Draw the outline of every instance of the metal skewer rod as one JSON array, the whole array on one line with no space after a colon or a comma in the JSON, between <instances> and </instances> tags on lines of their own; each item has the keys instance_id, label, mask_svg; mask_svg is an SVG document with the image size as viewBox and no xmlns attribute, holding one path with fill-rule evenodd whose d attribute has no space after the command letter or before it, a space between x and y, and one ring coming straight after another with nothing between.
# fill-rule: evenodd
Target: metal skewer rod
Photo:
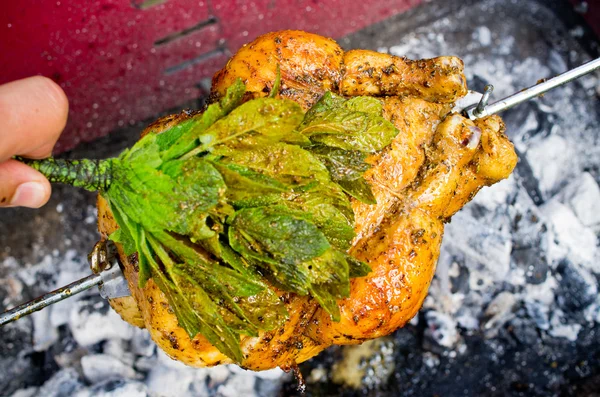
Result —
<instances>
[{"instance_id":1,"label":"metal skewer rod","mask_svg":"<svg viewBox=\"0 0 600 397\"><path fill-rule=\"evenodd\" d=\"M487 101L483 102L470 112L471 119L475 119L498 113L504 111L544 93L558 86L562 85L600 68L600 57L587 63L540 83L486 106Z\"/></svg>"},{"instance_id":2,"label":"metal skewer rod","mask_svg":"<svg viewBox=\"0 0 600 397\"><path fill-rule=\"evenodd\" d=\"M4 313L0 314L0 326L4 325L17 320L22 317L42 309L50 305L58 302L96 286L102 284L102 278L101 274L93 274L91 275L76 281L68 285L46 294L31 301L18 306Z\"/></svg>"}]
</instances>

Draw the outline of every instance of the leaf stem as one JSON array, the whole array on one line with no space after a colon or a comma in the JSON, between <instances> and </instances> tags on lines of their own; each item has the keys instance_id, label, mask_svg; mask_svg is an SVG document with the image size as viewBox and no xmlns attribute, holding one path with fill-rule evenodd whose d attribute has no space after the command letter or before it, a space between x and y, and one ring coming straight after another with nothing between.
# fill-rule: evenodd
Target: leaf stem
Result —
<instances>
[{"instance_id":1,"label":"leaf stem","mask_svg":"<svg viewBox=\"0 0 600 397\"><path fill-rule=\"evenodd\" d=\"M99 160L84 159L78 160L70 160L50 158L39 160L26 159L21 157L15 157L16 160L28 165L43 174L50 182L67 184L85 189L91 191L105 191L109 188L112 178L112 169L113 159Z\"/></svg>"},{"instance_id":2,"label":"leaf stem","mask_svg":"<svg viewBox=\"0 0 600 397\"><path fill-rule=\"evenodd\" d=\"M250 130L244 130L237 133L228 136L222 139L217 142L211 142L204 144L202 144L194 149L191 150L179 158L181 160L187 160L192 157L196 156L199 154L209 150L211 148L217 144L223 144L223 143L236 138L241 135L246 134Z\"/></svg>"}]
</instances>

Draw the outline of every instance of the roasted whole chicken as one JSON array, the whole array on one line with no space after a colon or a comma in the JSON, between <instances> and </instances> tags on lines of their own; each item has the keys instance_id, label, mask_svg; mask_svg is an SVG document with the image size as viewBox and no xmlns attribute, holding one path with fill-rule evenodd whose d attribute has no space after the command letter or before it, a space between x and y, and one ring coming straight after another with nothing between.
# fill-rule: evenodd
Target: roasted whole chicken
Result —
<instances>
[{"instance_id":1,"label":"roasted whole chicken","mask_svg":"<svg viewBox=\"0 0 600 397\"><path fill-rule=\"evenodd\" d=\"M472 121L450 111L454 102L467 93L462 60L449 56L414 61L366 50L343 51L334 40L299 31L281 31L264 35L240 49L213 78L211 100L218 100L238 76L246 85L248 99L265 96L270 93L279 72L281 80L278 96L294 100L307 110L328 90L346 96L368 95L378 97L383 104L385 116L400 132L390 145L367 160L372 166L364 175L378 203L371 205L353 199L356 236L348 253L368 264L372 270L366 277L351 279L350 297L338 301L342 320L334 322L312 297L279 292L291 316L281 328L260 333L258 337L241 336L240 345L245 358L240 365L251 370L263 370L276 367L289 368L314 356L331 345L355 344L389 334L405 324L417 313L426 295L436 267L445 223L481 189L509 176L518 161L513 146L504 134L504 124L498 115ZM191 366L201 367L230 363L230 359L213 346L200 334L191 339L179 325L166 297L151 278L142 289L138 284L138 267L134 256L126 257L121 249L120 258L133 296L111 300L111 305L129 323L147 329L156 343L171 357ZM105 199L98 197L99 229L104 238L116 230L117 225ZM181 114L164 117L148 127L143 134L159 133L190 116Z\"/></svg>"}]
</instances>

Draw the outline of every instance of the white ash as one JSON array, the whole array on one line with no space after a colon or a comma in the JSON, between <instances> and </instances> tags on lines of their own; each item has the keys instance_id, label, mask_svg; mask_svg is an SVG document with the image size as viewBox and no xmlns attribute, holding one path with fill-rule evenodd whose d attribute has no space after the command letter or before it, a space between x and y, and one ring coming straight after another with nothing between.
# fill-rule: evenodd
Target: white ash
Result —
<instances>
[{"instance_id":1,"label":"white ash","mask_svg":"<svg viewBox=\"0 0 600 397\"><path fill-rule=\"evenodd\" d=\"M457 322L452 316L436 311L428 311L425 316L428 326L424 334L437 344L446 348L452 348L456 346L460 340L460 335L457 330Z\"/></svg>"},{"instance_id":2,"label":"white ash","mask_svg":"<svg viewBox=\"0 0 600 397\"><path fill-rule=\"evenodd\" d=\"M79 375L75 369L71 368L67 368L59 371L56 373L47 381L41 386L37 392L39 396L52 397L60 397L69 395L73 395L78 391L84 387Z\"/></svg>"},{"instance_id":3,"label":"white ash","mask_svg":"<svg viewBox=\"0 0 600 397\"><path fill-rule=\"evenodd\" d=\"M33 323L33 343L34 341L33 350L40 352L46 350L57 341L59 336L56 328L51 324L50 317L50 310L42 310L42 311L34 313L31 316Z\"/></svg>"},{"instance_id":4,"label":"white ash","mask_svg":"<svg viewBox=\"0 0 600 397\"><path fill-rule=\"evenodd\" d=\"M236 397L240 395L250 395L254 394L256 378L250 371L241 370L245 372L236 372L232 379L219 385L216 391L216 395L221 397Z\"/></svg>"},{"instance_id":5,"label":"white ash","mask_svg":"<svg viewBox=\"0 0 600 397\"><path fill-rule=\"evenodd\" d=\"M153 395L149 393L145 384L137 381L121 381L123 380L114 381L110 380L105 382L98 383L93 386L80 389L72 396L75 397L148 397Z\"/></svg>"},{"instance_id":6,"label":"white ash","mask_svg":"<svg viewBox=\"0 0 600 397\"><path fill-rule=\"evenodd\" d=\"M84 220L85 225L86 224L91 225L96 223L98 218L98 211L96 206L91 206L91 205L86 207L86 216Z\"/></svg>"},{"instance_id":7,"label":"white ash","mask_svg":"<svg viewBox=\"0 0 600 397\"><path fill-rule=\"evenodd\" d=\"M545 307L549 308L553 306L555 302L556 298L556 291L559 285L558 280L554 277L547 277L545 281L541 283L537 284L529 284L525 285L523 297L525 302L537 302Z\"/></svg>"},{"instance_id":8,"label":"white ash","mask_svg":"<svg viewBox=\"0 0 600 397\"><path fill-rule=\"evenodd\" d=\"M538 180L540 189L545 199L552 196L561 186L565 185L568 181L572 180L579 167L575 164L577 161L577 150L574 144L559 135L550 135L549 137L537 140L526 152L527 159L532 168L534 175Z\"/></svg>"},{"instance_id":9,"label":"white ash","mask_svg":"<svg viewBox=\"0 0 600 397\"><path fill-rule=\"evenodd\" d=\"M563 189L556 195L556 199L570 208L575 214L579 220L584 226L589 228L596 233L600 232L600 187L592 175L588 172L584 172L578 177L574 179Z\"/></svg>"},{"instance_id":10,"label":"white ash","mask_svg":"<svg viewBox=\"0 0 600 397\"><path fill-rule=\"evenodd\" d=\"M597 243L597 236L592 230L584 226L571 209L556 200L552 200L540 207L542 213L548 221L548 224L553 228L554 234L548 248L548 260L554 263L568 256L573 260L586 266L593 270L598 271L597 264L598 249L596 245Z\"/></svg>"},{"instance_id":11,"label":"white ash","mask_svg":"<svg viewBox=\"0 0 600 397\"><path fill-rule=\"evenodd\" d=\"M133 349L130 342L126 340L122 339L109 339L104 342L103 347L103 353L116 359L130 367L132 367L136 358L136 354L133 353Z\"/></svg>"},{"instance_id":12,"label":"white ash","mask_svg":"<svg viewBox=\"0 0 600 397\"><path fill-rule=\"evenodd\" d=\"M376 353L366 362L366 367L365 376L362 378L363 386L371 389L381 384L385 384L387 380L395 371L394 354L395 346L389 339L383 338L382 339Z\"/></svg>"},{"instance_id":13,"label":"white ash","mask_svg":"<svg viewBox=\"0 0 600 397\"><path fill-rule=\"evenodd\" d=\"M81 357L81 366L85 379L92 384L114 379L133 379L141 377L136 372L132 366L123 362L117 358L107 354L92 354Z\"/></svg>"},{"instance_id":14,"label":"white ash","mask_svg":"<svg viewBox=\"0 0 600 397\"><path fill-rule=\"evenodd\" d=\"M600 295L597 295L594 302L587 307L584 311L584 315L586 320L590 323L597 322L595 323L600 323Z\"/></svg>"},{"instance_id":15,"label":"white ash","mask_svg":"<svg viewBox=\"0 0 600 397\"><path fill-rule=\"evenodd\" d=\"M481 46L489 46L492 42L492 33L488 27L484 26L478 26L474 31L472 35L472 36L474 40L478 40Z\"/></svg>"},{"instance_id":16,"label":"white ash","mask_svg":"<svg viewBox=\"0 0 600 397\"><path fill-rule=\"evenodd\" d=\"M73 249L69 249L64 254L60 256L56 253L47 254L42 258L40 262L34 264L26 263L20 263L17 258L10 257L5 260L2 266L14 267L17 263L19 270L11 276L16 278L28 286L47 290L51 290L65 285L85 276L89 275L89 268L86 259Z\"/></svg>"},{"instance_id":17,"label":"white ash","mask_svg":"<svg viewBox=\"0 0 600 397\"><path fill-rule=\"evenodd\" d=\"M434 369L435 367L439 366L440 362L440 360L438 356L430 352L426 352L423 356L423 361L426 366L430 369Z\"/></svg>"},{"instance_id":18,"label":"white ash","mask_svg":"<svg viewBox=\"0 0 600 397\"><path fill-rule=\"evenodd\" d=\"M135 327L132 332L131 345L131 352L137 356L146 357L152 357L155 353L157 348L155 343L152 340L149 333L144 329L142 329Z\"/></svg>"},{"instance_id":19,"label":"white ash","mask_svg":"<svg viewBox=\"0 0 600 397\"><path fill-rule=\"evenodd\" d=\"M567 323L564 316L563 312L560 310L555 310L552 315L550 322L551 327L548 332L550 336L561 338L565 338L571 341L577 340L578 334L582 327L582 324L572 323Z\"/></svg>"},{"instance_id":20,"label":"white ash","mask_svg":"<svg viewBox=\"0 0 600 397\"><path fill-rule=\"evenodd\" d=\"M158 395L169 396L176 396L189 395L193 389L199 394L207 392L207 375L206 370L202 369L198 370L188 367L169 358L161 351L159 351L153 367L148 374L146 381L149 389ZM219 377L219 373L224 373L221 382L225 380L229 374L228 369L219 367L215 372L215 377Z\"/></svg>"},{"instance_id":21,"label":"white ash","mask_svg":"<svg viewBox=\"0 0 600 397\"><path fill-rule=\"evenodd\" d=\"M130 340L133 334L134 327L122 320L118 314L108 307L108 303L100 298L99 299L90 301L78 301L70 312L69 325L74 338L77 343L82 346L90 346L107 339L117 338Z\"/></svg>"},{"instance_id":22,"label":"white ash","mask_svg":"<svg viewBox=\"0 0 600 397\"><path fill-rule=\"evenodd\" d=\"M38 395L38 388L36 387L30 387L28 388L20 389L16 391L12 394L12 397L34 397Z\"/></svg>"}]
</instances>

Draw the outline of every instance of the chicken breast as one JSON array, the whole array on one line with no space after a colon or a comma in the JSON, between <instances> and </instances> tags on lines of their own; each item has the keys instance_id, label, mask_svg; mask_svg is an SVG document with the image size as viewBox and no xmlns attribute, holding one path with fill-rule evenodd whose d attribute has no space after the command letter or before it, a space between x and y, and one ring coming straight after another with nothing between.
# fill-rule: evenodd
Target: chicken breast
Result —
<instances>
[{"instance_id":1,"label":"chicken breast","mask_svg":"<svg viewBox=\"0 0 600 397\"><path fill-rule=\"evenodd\" d=\"M408 322L421 307L434 273L442 239L444 223L482 188L507 177L515 167L517 159L513 146L506 137L502 120L494 115L474 122L450 111L453 102L467 93L462 61L453 56L414 61L363 50L343 51L334 41L317 35L296 31L283 31L264 35L239 50L213 79L212 100L219 98L238 76L246 83L248 98L264 96L270 92L279 67L281 75L280 96L294 100L307 109L327 90L346 95L370 95L380 97L384 107L384 114L400 131L389 147L367 159L373 167L365 174L378 203L370 205L353 200L356 236L349 253L368 263L372 270L368 276L351 280L350 297L339 301L341 320L336 323L311 297L279 292L291 316L280 329L262 333L257 337L241 337L240 344L245 356L242 366L256 371L277 367L289 368L315 355L332 344L354 344L391 333ZM119 247L120 256L133 297L110 302L127 322L147 328L155 342L171 357L192 366L208 366L232 362L198 334L192 340L180 326L165 296L151 279L143 289L137 285L137 256L126 257ZM106 201L98 196L99 228L104 239L117 228ZM148 127L143 133L158 133L190 116L182 114L163 118Z\"/></svg>"}]
</instances>

